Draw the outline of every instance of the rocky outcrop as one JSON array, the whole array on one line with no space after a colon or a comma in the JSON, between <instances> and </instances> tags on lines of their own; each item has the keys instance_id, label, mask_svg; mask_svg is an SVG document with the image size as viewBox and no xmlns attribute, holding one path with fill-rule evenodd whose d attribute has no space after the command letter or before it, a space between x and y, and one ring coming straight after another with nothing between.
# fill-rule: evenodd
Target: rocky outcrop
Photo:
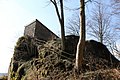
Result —
<instances>
[{"instance_id":1,"label":"rocky outcrop","mask_svg":"<svg viewBox=\"0 0 120 80\"><path fill-rule=\"evenodd\" d=\"M106 46L98 42L92 40L88 41L86 41L86 45L83 62L81 72L80 70L81 74L76 77L75 73L74 75L74 71L75 55L77 42L79 38L80 37L73 36L73 35L71 36L67 36L66 39L66 48L68 48L64 51L61 50L61 43L60 39L53 40L45 42L40 40L34 39L36 38L31 38L27 36L21 37L16 44L14 52L13 57L11 60L10 67L9 66L8 80L60 80L73 79L82 78L78 76L81 76L84 72L85 74L82 80L85 80L85 78L84 78L87 72L89 72L99 70L112 69L118 67L116 68L120 69L119 63L120 63L109 51L106 47ZM97 75L96 75L96 76L100 77ZM102 74L104 73L99 73ZM119 73L119 70L118 71Z\"/></svg>"},{"instance_id":2,"label":"rocky outcrop","mask_svg":"<svg viewBox=\"0 0 120 80\"><path fill-rule=\"evenodd\" d=\"M14 53L12 58L11 61L9 69L8 80L21 80L21 76L26 73L23 72L25 72L24 69L29 69L30 65L31 67L30 62L34 59L32 58L37 58L38 57L38 53L37 46L35 43L35 39L31 38L27 36L26 36L19 38L18 43L17 41L16 45L14 49Z\"/></svg>"}]
</instances>

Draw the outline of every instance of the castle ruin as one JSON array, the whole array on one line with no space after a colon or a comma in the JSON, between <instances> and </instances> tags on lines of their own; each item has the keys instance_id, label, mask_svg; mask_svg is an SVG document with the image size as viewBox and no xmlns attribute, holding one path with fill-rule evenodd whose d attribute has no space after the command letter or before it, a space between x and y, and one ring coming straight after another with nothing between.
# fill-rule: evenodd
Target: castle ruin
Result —
<instances>
[{"instance_id":1,"label":"castle ruin","mask_svg":"<svg viewBox=\"0 0 120 80\"><path fill-rule=\"evenodd\" d=\"M29 24L30 25L25 26L24 35L27 36L32 37L33 39L33 37L38 39L41 40L47 41L50 40L58 38L59 37L55 34L44 25L39 21L36 19L36 20Z\"/></svg>"}]
</instances>

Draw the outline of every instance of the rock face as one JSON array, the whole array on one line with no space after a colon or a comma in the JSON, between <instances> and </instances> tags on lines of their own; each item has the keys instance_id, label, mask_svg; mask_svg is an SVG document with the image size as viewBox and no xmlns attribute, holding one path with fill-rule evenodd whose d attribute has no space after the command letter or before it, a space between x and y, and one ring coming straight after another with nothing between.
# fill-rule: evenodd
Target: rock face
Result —
<instances>
[{"instance_id":1,"label":"rock face","mask_svg":"<svg viewBox=\"0 0 120 80\"><path fill-rule=\"evenodd\" d=\"M86 44L86 54L91 54L95 56L96 57L105 59L109 61L109 63L110 61L112 65L112 61L114 63L118 63L119 62L110 52L107 48L106 46L99 42L93 41L95 40L89 40L91 41L87 41Z\"/></svg>"},{"instance_id":2,"label":"rock face","mask_svg":"<svg viewBox=\"0 0 120 80\"><path fill-rule=\"evenodd\" d=\"M12 57L9 69L8 79L9 78L8 80L15 80L13 79L19 80L17 79L21 80L22 79L18 77L21 77L22 74L24 74L24 69L29 66L31 65L27 63L31 63L29 61L33 59L33 58L37 58L38 57L38 53L37 46L35 43L35 40L32 38L25 36L27 37L23 37L19 38L18 42L16 44L14 51L13 57ZM17 76L17 78L13 78L16 76Z\"/></svg>"},{"instance_id":3,"label":"rock face","mask_svg":"<svg viewBox=\"0 0 120 80\"><path fill-rule=\"evenodd\" d=\"M77 79L77 78L74 73L74 69L75 57L76 48L79 37L73 36L67 36L66 39L66 47L67 47L66 51L63 52L61 49L61 43L60 39L58 39L50 41L45 42L37 39L26 36L19 38L19 39L15 47L15 48L12 60L11 58L10 68L9 66L8 80L63 80L70 79L74 80ZM88 71L94 71L102 69L114 68L118 67L116 68L120 69L119 64L120 63L108 50L105 45L102 44L98 42L91 40L90 41L86 41L86 45L83 62L81 71L79 72L85 73L85 75L82 76L83 77L82 80L86 80L86 78L85 76ZM96 76L98 76L97 74ZM82 77L78 77L80 78ZM94 80L93 78L92 80ZM118 72L119 74L119 71ZM117 78L118 80L118 77Z\"/></svg>"}]
</instances>

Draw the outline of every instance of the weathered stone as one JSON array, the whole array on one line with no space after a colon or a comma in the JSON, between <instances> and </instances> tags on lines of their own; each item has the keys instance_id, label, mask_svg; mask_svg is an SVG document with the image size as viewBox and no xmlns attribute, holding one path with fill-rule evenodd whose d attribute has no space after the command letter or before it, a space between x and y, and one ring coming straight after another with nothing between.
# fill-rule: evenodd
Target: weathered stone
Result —
<instances>
[{"instance_id":1,"label":"weathered stone","mask_svg":"<svg viewBox=\"0 0 120 80\"><path fill-rule=\"evenodd\" d=\"M33 39L33 37L38 39L41 40L46 40L44 41L52 40L58 38L58 36L56 35L51 31L44 25L39 21L36 19L35 21L26 26L25 25L24 35L27 36L25 35L32 37Z\"/></svg>"}]
</instances>

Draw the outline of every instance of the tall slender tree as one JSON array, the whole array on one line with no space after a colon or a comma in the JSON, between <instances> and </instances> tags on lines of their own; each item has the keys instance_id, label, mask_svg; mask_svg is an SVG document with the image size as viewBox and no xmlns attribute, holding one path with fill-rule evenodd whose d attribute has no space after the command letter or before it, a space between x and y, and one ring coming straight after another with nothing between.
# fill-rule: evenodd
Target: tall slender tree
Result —
<instances>
[{"instance_id":1,"label":"tall slender tree","mask_svg":"<svg viewBox=\"0 0 120 80\"><path fill-rule=\"evenodd\" d=\"M77 69L78 72L81 67L82 67L83 55L85 48L85 39L86 35L84 34L86 34L85 25L85 1L84 0L80 0L80 28L81 32L80 30L80 36L79 41L77 47L76 56L75 69Z\"/></svg>"},{"instance_id":2,"label":"tall slender tree","mask_svg":"<svg viewBox=\"0 0 120 80\"><path fill-rule=\"evenodd\" d=\"M63 9L63 0L59 0L59 3L60 3L60 12L58 8L57 0L50 0L54 6L56 11L56 14L57 14L59 20L60 26L61 26L61 44L62 44L62 50L65 50L64 9ZM61 12L61 13L60 13Z\"/></svg>"},{"instance_id":3,"label":"tall slender tree","mask_svg":"<svg viewBox=\"0 0 120 80\"><path fill-rule=\"evenodd\" d=\"M95 1L95 6L92 10L92 16L91 14L90 19L88 25L90 32L89 34L97 39L99 42L104 43L109 43L107 42L111 39L108 38L112 37L111 30L112 32L111 27L111 18L112 18L110 14L109 15L108 6L104 5L103 2L99 1L97 1L96 3Z\"/></svg>"}]
</instances>

